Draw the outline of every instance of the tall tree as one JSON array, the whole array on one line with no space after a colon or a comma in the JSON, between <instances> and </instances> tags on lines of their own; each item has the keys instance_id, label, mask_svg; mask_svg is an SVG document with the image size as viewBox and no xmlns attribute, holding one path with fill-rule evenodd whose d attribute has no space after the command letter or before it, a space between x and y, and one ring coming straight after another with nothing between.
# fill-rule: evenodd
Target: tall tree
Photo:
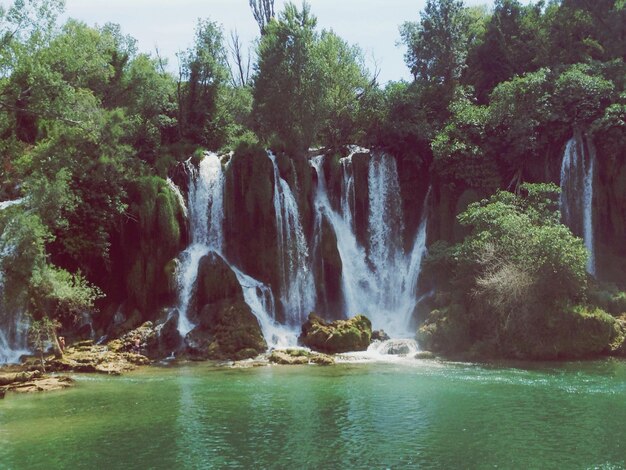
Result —
<instances>
[{"instance_id":1,"label":"tall tree","mask_svg":"<svg viewBox=\"0 0 626 470\"><path fill-rule=\"evenodd\" d=\"M253 16L259 27L261 35L265 34L265 29L267 25L270 21L275 16L274 7L274 0L249 0L249 4L252 10Z\"/></svg>"},{"instance_id":2,"label":"tall tree","mask_svg":"<svg viewBox=\"0 0 626 470\"><path fill-rule=\"evenodd\" d=\"M193 143L216 149L223 145L223 137L215 121L216 110L220 91L228 79L227 53L225 49L221 27L217 23L207 20L199 20L196 30L194 47L189 49L182 55L181 74L179 86L179 122L182 135Z\"/></svg>"},{"instance_id":3,"label":"tall tree","mask_svg":"<svg viewBox=\"0 0 626 470\"><path fill-rule=\"evenodd\" d=\"M253 113L259 133L266 139L277 138L287 148L295 153L300 153L308 148L314 140L319 125L322 106L323 85L314 52L318 36L315 30L317 20L311 13L310 6L305 2L301 10L292 3L287 3L278 20L269 23L259 44L259 59L256 66Z\"/></svg>"},{"instance_id":4,"label":"tall tree","mask_svg":"<svg viewBox=\"0 0 626 470\"><path fill-rule=\"evenodd\" d=\"M468 36L467 21L462 0L428 0L419 22L405 22L401 27L401 36L408 49L405 55L405 59L415 79L430 81L448 86L459 78L465 64L467 40Z\"/></svg>"},{"instance_id":5,"label":"tall tree","mask_svg":"<svg viewBox=\"0 0 626 470\"><path fill-rule=\"evenodd\" d=\"M511 79L513 76L536 70L539 55L541 19L541 4L524 6L517 0L496 0L493 14L488 22L485 33L477 46L470 49L468 56L468 68L465 75L465 81L474 86L478 99L482 102L486 102L488 95L498 83Z\"/></svg>"}]
</instances>

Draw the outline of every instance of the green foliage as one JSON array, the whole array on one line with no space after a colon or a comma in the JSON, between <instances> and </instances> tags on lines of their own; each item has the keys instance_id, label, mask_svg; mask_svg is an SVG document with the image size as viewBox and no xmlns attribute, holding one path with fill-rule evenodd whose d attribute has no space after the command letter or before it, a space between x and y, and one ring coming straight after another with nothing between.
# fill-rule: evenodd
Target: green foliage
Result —
<instances>
[{"instance_id":1,"label":"green foliage","mask_svg":"<svg viewBox=\"0 0 626 470\"><path fill-rule=\"evenodd\" d=\"M537 72L527 74L499 84L490 95L489 113L487 124L488 133L493 141L494 153L510 168L517 169L523 169L525 165L532 164L533 160L541 155L543 134L543 130L552 118L551 94L552 78L548 70L544 69Z\"/></svg>"},{"instance_id":2,"label":"green foliage","mask_svg":"<svg viewBox=\"0 0 626 470\"><path fill-rule=\"evenodd\" d=\"M592 69L589 65L578 64L571 66L556 79L554 98L559 113L576 126L587 127L596 119L602 115L604 109L611 100L614 88L611 82L593 73Z\"/></svg>"},{"instance_id":3,"label":"green foliage","mask_svg":"<svg viewBox=\"0 0 626 470\"><path fill-rule=\"evenodd\" d=\"M45 264L33 271L30 283L31 313L34 318L42 318L48 316L55 319L76 320L81 313L93 311L96 300L103 297L102 291L88 282L80 272L73 274L49 264Z\"/></svg>"},{"instance_id":4,"label":"green foliage","mask_svg":"<svg viewBox=\"0 0 626 470\"><path fill-rule=\"evenodd\" d=\"M317 19L311 14L309 5L305 2L300 11L292 2L287 4L277 20L270 21L266 26L259 45L253 93L254 97L253 116L256 128L263 139L293 155L301 154L313 144L318 143L334 148L364 139L363 131L369 119L363 105L374 92L374 84L370 79L364 65L362 52L356 46L351 46L331 31L316 32Z\"/></svg>"},{"instance_id":5,"label":"green foliage","mask_svg":"<svg viewBox=\"0 0 626 470\"><path fill-rule=\"evenodd\" d=\"M323 94L323 85L314 49L319 36L315 29L317 20L311 13L309 4L304 3L301 11L293 3L287 3L284 10L277 19L269 22L266 26L258 48L258 62L254 79L254 105L253 112L260 135L269 140L276 138L287 148L297 154L307 150L314 140L319 127L323 104L320 98Z\"/></svg>"},{"instance_id":6,"label":"green foliage","mask_svg":"<svg viewBox=\"0 0 626 470\"><path fill-rule=\"evenodd\" d=\"M362 107L365 100L365 95L372 93L373 86L368 77L368 73L365 68L362 51L357 47L351 46L331 31L323 31L315 51L319 58L321 70L321 79L324 84L322 105L324 114L321 125L319 137L324 144L332 148L337 148L348 143L357 142L363 139L361 122L359 122L363 113Z\"/></svg>"},{"instance_id":7,"label":"green foliage","mask_svg":"<svg viewBox=\"0 0 626 470\"><path fill-rule=\"evenodd\" d=\"M467 52L468 32L468 20L462 1L456 0L428 0L421 14L420 23L405 22L402 26L400 32L403 41L408 48L405 59L415 79L431 81L447 86L458 80L464 67Z\"/></svg>"},{"instance_id":8,"label":"green foliage","mask_svg":"<svg viewBox=\"0 0 626 470\"><path fill-rule=\"evenodd\" d=\"M228 79L227 57L223 42L223 34L221 28L217 23L206 20L199 20L196 30L194 47L186 51L181 58L182 64L181 77L184 82L179 84L181 90L179 94L179 123L182 135L191 141L210 149L217 149L225 145L225 136L216 118L219 96Z\"/></svg>"},{"instance_id":9,"label":"green foliage","mask_svg":"<svg viewBox=\"0 0 626 470\"><path fill-rule=\"evenodd\" d=\"M471 204L465 212L458 217L461 224L472 228L472 232L457 249L457 256L462 262L463 268L475 273L475 281L489 277L496 279L500 270L510 268L528 276L530 282L523 298L524 302L531 303L530 294L545 307L564 302L574 302L584 298L586 286L586 267L587 253L580 239L575 238L567 228L559 223L558 206L558 187L546 184L536 185L526 184L521 187L527 196L521 197L502 191L482 202ZM506 286L502 285L503 292L506 296Z\"/></svg>"},{"instance_id":10,"label":"green foliage","mask_svg":"<svg viewBox=\"0 0 626 470\"><path fill-rule=\"evenodd\" d=\"M429 143L438 124L441 112L436 109L441 103L440 101L433 102L429 101L429 92L432 90L417 83L409 84L405 82L390 82L372 105L370 120L370 133L369 139L375 146L384 148L395 155L402 156L406 155L413 156L428 153Z\"/></svg>"},{"instance_id":11,"label":"green foliage","mask_svg":"<svg viewBox=\"0 0 626 470\"><path fill-rule=\"evenodd\" d=\"M490 198L470 205L458 218L461 224L472 229L464 241L451 248L435 249L437 260L427 261L427 270L436 266L446 267L452 271L446 288L449 292L441 306L441 312L434 312L420 332L423 340L449 351L458 350L446 339L460 328L471 333L466 347L474 345L476 353L494 355L511 355L517 357L556 357L570 354L577 357L576 347L581 346L581 354L597 353L607 347L610 335L604 335L608 330L600 326L602 340L592 341L594 345L584 346L577 340L586 336L578 328L580 322L591 325L601 316L593 314L594 320L571 319L572 306L584 302L587 288L587 275L585 270L587 253L581 240L573 236L567 228L559 223L558 200L558 187L548 184L525 184L521 186L522 197L501 190ZM563 339L563 344L552 353L544 342L544 330L554 337ZM458 308L448 311L450 302L462 305L465 312L461 315Z\"/></svg>"},{"instance_id":12,"label":"green foliage","mask_svg":"<svg viewBox=\"0 0 626 470\"><path fill-rule=\"evenodd\" d=\"M57 330L61 327L61 323L46 316L39 320L31 320L29 323L28 335L30 343L32 344L35 351L39 352L41 365L45 372L44 353L48 345L57 341L56 334Z\"/></svg>"},{"instance_id":13,"label":"green foliage","mask_svg":"<svg viewBox=\"0 0 626 470\"><path fill-rule=\"evenodd\" d=\"M516 75L537 70L537 57L540 53L541 13L541 4L523 6L518 0L496 0L493 13L487 23L484 34L478 36L475 46L469 49L464 81L474 86L479 102L486 102L488 95L498 83L512 79Z\"/></svg>"},{"instance_id":14,"label":"green foliage","mask_svg":"<svg viewBox=\"0 0 626 470\"><path fill-rule=\"evenodd\" d=\"M479 188L491 192L500 186L500 178L495 162L486 151L487 136L486 127L489 111L487 107L473 104L467 96L460 95L450 106L451 116L446 126L435 137L432 143L432 147L434 158L434 170L447 182L460 182L466 187Z\"/></svg>"}]
</instances>

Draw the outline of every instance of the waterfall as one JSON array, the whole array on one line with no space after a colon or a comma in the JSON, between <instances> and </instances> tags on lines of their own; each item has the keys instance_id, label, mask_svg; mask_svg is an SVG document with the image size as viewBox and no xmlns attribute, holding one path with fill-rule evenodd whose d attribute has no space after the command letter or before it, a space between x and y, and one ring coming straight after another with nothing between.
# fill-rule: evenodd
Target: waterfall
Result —
<instances>
[{"instance_id":1,"label":"waterfall","mask_svg":"<svg viewBox=\"0 0 626 470\"><path fill-rule=\"evenodd\" d=\"M338 251L342 262L342 287L346 309L349 315L364 313L372 322L375 329L381 328L394 337L412 337L411 323L413 312L418 300L416 293L421 263L426 251L427 211L427 196L418 230L410 253L404 253L402 239L403 227L397 168L394 159L387 155L370 155L368 178L370 210L368 220L369 247L362 246L357 239L354 221L354 177L350 155L340 161L342 170L342 188L340 212L335 211L330 203L323 168L324 156L315 157L310 161L318 176L318 183L315 203L316 217L327 219L336 234Z\"/></svg>"},{"instance_id":2,"label":"waterfall","mask_svg":"<svg viewBox=\"0 0 626 470\"><path fill-rule=\"evenodd\" d=\"M178 331L183 337L194 328L188 317L188 309L201 258L211 251L218 253L234 272L242 288L244 299L259 322L265 340L270 348L296 347L300 324L282 325L276 321L276 310L274 296L270 287L246 274L226 258L223 252L224 242L224 174L219 156L212 153L206 153L197 170L188 162L189 186L187 209L190 224L191 242L179 257L180 262L178 271L179 297L178 309L179 313ZM294 250L299 250L304 237L293 195L284 181L280 179L281 200L275 205L284 225L282 244L286 247L285 259L290 260ZM286 307L293 305L297 307L305 303L298 300L300 294L309 301L302 293L306 285L296 275L289 279L296 287L296 294L286 295ZM297 299L294 304L287 303L293 298Z\"/></svg>"},{"instance_id":3,"label":"waterfall","mask_svg":"<svg viewBox=\"0 0 626 470\"><path fill-rule=\"evenodd\" d=\"M314 309L315 301L315 290L313 278L309 265L309 252L301 221L297 202L288 184L280 175L275 155L268 153L274 169L274 196L273 200L276 220L277 236L278 261L280 278L280 300L285 312L288 323L292 326L300 326L305 320L308 314Z\"/></svg>"},{"instance_id":4,"label":"waterfall","mask_svg":"<svg viewBox=\"0 0 626 470\"><path fill-rule=\"evenodd\" d=\"M595 160L595 149L592 143L583 136L580 131L575 131L573 137L567 142L561 166L560 181L561 192L560 201L560 209L563 223L569 227L575 235L582 237L589 254L587 265L587 270L592 276L596 274L593 220L593 198L594 194L593 187Z\"/></svg>"},{"instance_id":5,"label":"waterfall","mask_svg":"<svg viewBox=\"0 0 626 470\"><path fill-rule=\"evenodd\" d=\"M178 307L179 315L178 330L182 337L191 331L195 325L191 323L188 317L188 309L194 283L196 279L200 260L211 250L221 253L223 242L223 197L224 179L220 158L215 153L206 153L197 170L189 161L187 166L190 176L187 210L189 214L191 238L191 242L187 249L179 257L178 281L179 287L179 300Z\"/></svg>"},{"instance_id":6,"label":"waterfall","mask_svg":"<svg viewBox=\"0 0 626 470\"><path fill-rule=\"evenodd\" d=\"M24 202L24 198L19 198L19 199L3 201L0 202L0 211L15 205L18 205Z\"/></svg>"},{"instance_id":7,"label":"waterfall","mask_svg":"<svg viewBox=\"0 0 626 470\"><path fill-rule=\"evenodd\" d=\"M3 267L4 260L13 256L16 254L16 246L7 239L6 232L0 233L0 364L7 363L18 363L20 356L31 353L27 349L27 340L26 335L27 325L23 317L22 312L10 309L5 298L5 279ZM22 203L23 199L7 201L0 202L0 211L15 205Z\"/></svg>"},{"instance_id":8,"label":"waterfall","mask_svg":"<svg viewBox=\"0 0 626 470\"><path fill-rule=\"evenodd\" d=\"M402 246L402 235L404 230L402 212L402 208L396 163L392 157L385 155L371 155L368 174L369 200L369 224L368 228L369 238L369 250L368 257L374 273L377 286L375 304L385 311L392 311L396 309L402 293L398 283L398 273L404 270L405 255Z\"/></svg>"},{"instance_id":9,"label":"waterfall","mask_svg":"<svg viewBox=\"0 0 626 470\"><path fill-rule=\"evenodd\" d=\"M259 281L244 273L233 265L231 265L243 290L244 299L259 322L264 338L270 349L296 347L297 345L298 330L286 325L282 325L275 320L275 303L272 291L269 287Z\"/></svg>"}]
</instances>

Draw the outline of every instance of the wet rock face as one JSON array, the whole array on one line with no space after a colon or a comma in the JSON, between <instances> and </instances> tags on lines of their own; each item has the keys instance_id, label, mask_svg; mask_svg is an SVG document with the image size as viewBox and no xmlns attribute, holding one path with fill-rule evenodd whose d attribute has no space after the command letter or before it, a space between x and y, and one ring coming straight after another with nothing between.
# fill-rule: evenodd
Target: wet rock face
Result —
<instances>
[{"instance_id":1,"label":"wet rock face","mask_svg":"<svg viewBox=\"0 0 626 470\"><path fill-rule=\"evenodd\" d=\"M314 314L310 314L308 320L302 327L302 331L299 340L302 344L314 350L332 354L353 351L362 351L367 349L371 341L372 332L371 321L361 314L347 320L338 320L331 322L326 322L321 318Z\"/></svg>"},{"instance_id":2,"label":"wet rock face","mask_svg":"<svg viewBox=\"0 0 626 470\"><path fill-rule=\"evenodd\" d=\"M354 179L355 203L354 212L354 216L357 238L362 246L367 246L368 236L369 200L369 187L368 178L370 153L357 153L352 156L352 163Z\"/></svg>"},{"instance_id":3,"label":"wet rock face","mask_svg":"<svg viewBox=\"0 0 626 470\"><path fill-rule=\"evenodd\" d=\"M236 150L225 173L224 203L225 223L224 228L226 256L239 266L247 274L267 284L279 285L276 244L277 234L273 200L274 176L272 164L264 149L254 146L250 146Z\"/></svg>"},{"instance_id":4,"label":"wet rock face","mask_svg":"<svg viewBox=\"0 0 626 470\"><path fill-rule=\"evenodd\" d=\"M317 252L313 252L315 262L314 271L318 303L317 307L319 312L325 312L326 317L338 319L343 315L344 306L342 288L342 261L338 250L336 235L327 219L323 216L320 231L320 239L317 247Z\"/></svg>"},{"instance_id":5,"label":"wet rock face","mask_svg":"<svg viewBox=\"0 0 626 470\"><path fill-rule=\"evenodd\" d=\"M197 325L186 337L184 341L185 350L193 359L243 359L256 356L267 349L258 321L244 300L242 289L235 274L226 262L218 254L211 252L200 260L196 282L194 286L188 314L191 321Z\"/></svg>"},{"instance_id":6,"label":"wet rock face","mask_svg":"<svg viewBox=\"0 0 626 470\"><path fill-rule=\"evenodd\" d=\"M193 323L200 321L199 316L203 306L225 300L232 300L234 301L243 300L243 292L235 274L223 258L214 252L210 252L199 261L198 268L198 272L195 284L192 291L192 297L189 308L189 317Z\"/></svg>"},{"instance_id":7,"label":"wet rock face","mask_svg":"<svg viewBox=\"0 0 626 470\"><path fill-rule=\"evenodd\" d=\"M601 140L596 139L595 143L597 147L597 178L594 184L594 222L596 239L597 269L598 274L601 278L615 283L626 290L626 161L623 150L619 152L615 152L615 145L609 145ZM622 134L621 142L625 137Z\"/></svg>"}]
</instances>

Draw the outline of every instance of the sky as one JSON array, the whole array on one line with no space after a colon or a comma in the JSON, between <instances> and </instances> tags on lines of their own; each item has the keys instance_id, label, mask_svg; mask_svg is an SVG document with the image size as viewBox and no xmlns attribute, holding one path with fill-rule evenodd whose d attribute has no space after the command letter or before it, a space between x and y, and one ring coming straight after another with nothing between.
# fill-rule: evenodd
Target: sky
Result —
<instances>
[{"instance_id":1,"label":"sky","mask_svg":"<svg viewBox=\"0 0 626 470\"><path fill-rule=\"evenodd\" d=\"M236 29L244 43L249 43L258 37L258 29L246 0L66 0L65 18L71 17L85 21L89 25L103 25L108 22L119 23L124 33L132 36L138 40L138 47L141 52L154 52L157 46L161 56L168 58L171 71L177 70L176 52L191 46L193 42L194 28L198 18L208 18L221 24L226 36L231 29ZM366 63L371 70L375 64L380 71L379 81L385 83L390 80L411 79L403 58L404 48L398 45L399 36L398 27L405 21L416 21L425 4L425 0L309 0L313 13L318 19L318 27L332 30L351 44L358 44L364 52ZM482 0L465 0L465 5L469 6L486 4L491 7L494 1ZM285 0L276 0L276 11L281 10ZM0 0L0 4L7 4L8 0Z\"/></svg>"}]
</instances>

